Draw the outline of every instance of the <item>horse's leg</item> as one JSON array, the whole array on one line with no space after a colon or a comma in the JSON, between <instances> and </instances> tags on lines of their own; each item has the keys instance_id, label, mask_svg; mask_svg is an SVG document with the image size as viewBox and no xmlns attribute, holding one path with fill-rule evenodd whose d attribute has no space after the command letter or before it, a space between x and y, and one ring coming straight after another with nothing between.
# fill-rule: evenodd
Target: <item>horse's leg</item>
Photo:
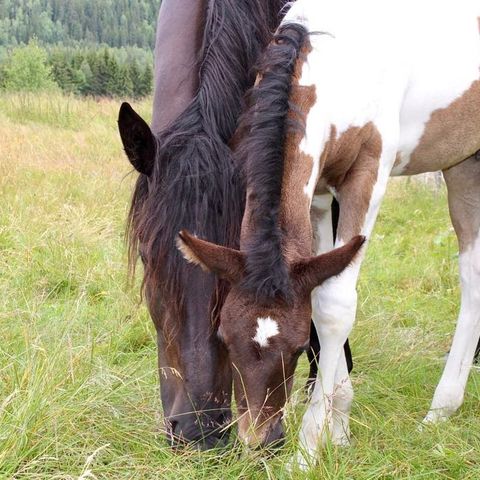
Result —
<instances>
[{"instance_id":1,"label":"horse's leg","mask_svg":"<svg viewBox=\"0 0 480 480\"><path fill-rule=\"evenodd\" d=\"M352 360L350 348L347 340L344 345L344 354L340 355L339 365L341 365L340 371L335 382L335 395L333 399L333 430L332 439L335 443L342 444L348 443L349 425L348 427L349 414L353 397L353 393L349 376L352 365ZM326 252L333 249L337 231L338 223L339 207L337 203L330 193L326 192L322 194L314 196L311 209L311 216L312 228L314 236L314 246L316 255ZM319 356L318 353L315 359L315 369L311 363L310 368L309 387L313 387L317 377ZM320 344L314 323L312 327L319 349L320 354Z\"/></svg>"},{"instance_id":2,"label":"horse's leg","mask_svg":"<svg viewBox=\"0 0 480 480\"><path fill-rule=\"evenodd\" d=\"M465 387L472 364L480 334L480 162L473 157L443 172L447 184L450 215L458 238L460 251L459 264L461 287L461 307L451 349L440 381L436 389L430 410L423 421L427 423L446 419L459 408L463 401Z\"/></svg>"},{"instance_id":3,"label":"horse's leg","mask_svg":"<svg viewBox=\"0 0 480 480\"><path fill-rule=\"evenodd\" d=\"M325 194L325 199L319 200L324 195L316 197L317 205L315 205L315 200L312 208L317 211L319 219L314 215L311 216L316 239L324 232L328 241L331 238L329 232L331 227L333 235L333 239L331 245L328 249L333 248L333 243L336 239L339 216L339 205L336 199L332 198L331 194ZM317 377L318 369L318 360L321 348L317 332L313 320L312 321L310 335L310 347L307 353L308 360L310 365L309 376L307 382L307 392L312 389ZM353 369L353 359L348 339L344 345L344 351L346 359L349 374ZM329 209L331 217L327 214ZM330 200L330 208L327 207Z\"/></svg>"},{"instance_id":4,"label":"horse's leg","mask_svg":"<svg viewBox=\"0 0 480 480\"><path fill-rule=\"evenodd\" d=\"M335 242L337 238L337 234L340 212L340 206L337 200L333 198L331 206L332 223L333 235L333 241ZM344 345L344 350L348 372L349 374L353 369L353 359L351 349L349 344L349 340L347 339Z\"/></svg>"},{"instance_id":5,"label":"horse's leg","mask_svg":"<svg viewBox=\"0 0 480 480\"><path fill-rule=\"evenodd\" d=\"M298 459L299 466L307 467L307 459L313 459L317 448L330 436L335 442L344 443L348 442L348 417L353 394L342 352L342 348L354 324L357 301L356 285L363 255L361 253L341 274L326 281L312 292L313 318L319 335L322 352L319 361L319 372L310 404L303 418L300 435L301 449ZM362 146L354 166L350 170L343 183L338 188L340 203L340 215L336 245L341 245L360 233L368 237L372 231L379 208L385 192L391 167L395 157L396 143L383 142L383 151L379 144L379 138L374 136ZM336 395L344 411L340 413L340 422L334 420L334 404Z\"/></svg>"}]
</instances>

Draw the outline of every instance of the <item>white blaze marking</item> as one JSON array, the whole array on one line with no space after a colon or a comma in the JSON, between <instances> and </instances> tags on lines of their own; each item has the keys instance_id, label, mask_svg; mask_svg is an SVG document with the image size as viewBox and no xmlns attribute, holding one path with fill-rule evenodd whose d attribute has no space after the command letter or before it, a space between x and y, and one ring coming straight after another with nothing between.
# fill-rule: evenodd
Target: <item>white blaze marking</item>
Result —
<instances>
[{"instance_id":1,"label":"white blaze marking","mask_svg":"<svg viewBox=\"0 0 480 480\"><path fill-rule=\"evenodd\" d=\"M269 338L273 337L279 333L278 324L276 321L269 317L264 318L258 318L257 321L258 326L257 327L256 334L253 338L254 341L258 343L262 347L267 347Z\"/></svg>"}]
</instances>

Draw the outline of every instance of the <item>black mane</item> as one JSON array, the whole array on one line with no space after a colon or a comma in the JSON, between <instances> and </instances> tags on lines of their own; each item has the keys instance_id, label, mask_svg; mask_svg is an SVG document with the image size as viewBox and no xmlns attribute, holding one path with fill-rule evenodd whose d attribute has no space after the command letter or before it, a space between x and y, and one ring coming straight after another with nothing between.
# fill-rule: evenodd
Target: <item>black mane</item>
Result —
<instances>
[{"instance_id":1,"label":"black mane","mask_svg":"<svg viewBox=\"0 0 480 480\"><path fill-rule=\"evenodd\" d=\"M189 267L175 248L175 238L180 230L187 229L212 242L233 247L238 246L239 232L244 206L244 186L239 169L227 145L234 132L242 106L242 99L246 90L253 84L255 73L252 67L271 37L271 32L286 0L208 0L206 21L199 73L200 78L198 93L187 109L164 131L158 135L158 150L153 172L150 177L140 174L135 187L128 220L128 232L130 267L134 270L140 242L145 265L144 283L160 289L163 295L180 305L185 285L188 285L187 271Z\"/></svg>"},{"instance_id":2,"label":"black mane","mask_svg":"<svg viewBox=\"0 0 480 480\"><path fill-rule=\"evenodd\" d=\"M248 291L254 293L259 300L267 300L277 298L288 300L291 296L288 267L285 262L282 250L282 235L279 219L284 163L284 146L289 124L288 115L291 107L289 101L292 82L295 67L308 33L301 24L284 24L279 30L263 55L259 67L260 83L250 91L250 107L242 119L242 128L245 133L239 148L239 156L247 165L247 182L249 198L249 207L252 213L251 222L253 230L250 234L248 244L245 249L247 257L247 274L242 286Z\"/></svg>"}]
</instances>

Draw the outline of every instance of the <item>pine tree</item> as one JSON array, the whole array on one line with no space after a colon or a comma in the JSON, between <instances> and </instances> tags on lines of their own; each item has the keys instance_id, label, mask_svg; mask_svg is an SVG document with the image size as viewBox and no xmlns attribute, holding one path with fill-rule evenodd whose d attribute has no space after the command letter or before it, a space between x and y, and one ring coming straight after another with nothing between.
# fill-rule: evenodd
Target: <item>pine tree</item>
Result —
<instances>
[{"instance_id":1,"label":"pine tree","mask_svg":"<svg viewBox=\"0 0 480 480\"><path fill-rule=\"evenodd\" d=\"M151 94L152 90L153 82L153 72L152 67L148 64L147 64L141 78L140 86L141 86L139 93L140 93L140 97L145 97Z\"/></svg>"},{"instance_id":2,"label":"pine tree","mask_svg":"<svg viewBox=\"0 0 480 480\"><path fill-rule=\"evenodd\" d=\"M132 92L134 98L141 98L141 72L135 59L129 64L129 75L133 85Z\"/></svg>"}]
</instances>

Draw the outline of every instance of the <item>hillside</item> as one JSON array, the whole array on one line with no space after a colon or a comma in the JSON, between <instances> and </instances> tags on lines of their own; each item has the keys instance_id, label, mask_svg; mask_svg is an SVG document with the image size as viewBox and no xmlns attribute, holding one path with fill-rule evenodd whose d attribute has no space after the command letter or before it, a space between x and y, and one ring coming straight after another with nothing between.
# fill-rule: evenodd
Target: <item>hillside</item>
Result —
<instances>
[{"instance_id":1,"label":"hillside","mask_svg":"<svg viewBox=\"0 0 480 480\"><path fill-rule=\"evenodd\" d=\"M156 18L161 0L0 0L0 46L10 46L28 42L35 37L43 44L75 45L79 43L104 44L114 47L134 46L150 50L154 44Z\"/></svg>"}]
</instances>

